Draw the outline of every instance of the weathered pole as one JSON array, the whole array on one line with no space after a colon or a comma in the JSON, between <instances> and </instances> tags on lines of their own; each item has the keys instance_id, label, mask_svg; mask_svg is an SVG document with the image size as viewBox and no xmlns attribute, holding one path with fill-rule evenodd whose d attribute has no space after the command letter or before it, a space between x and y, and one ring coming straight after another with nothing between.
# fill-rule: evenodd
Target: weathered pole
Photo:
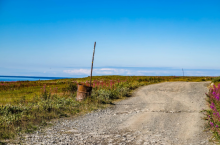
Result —
<instances>
[{"instance_id":1,"label":"weathered pole","mask_svg":"<svg viewBox=\"0 0 220 145\"><path fill-rule=\"evenodd\" d=\"M182 67L183 76L184 78L184 71Z\"/></svg>"},{"instance_id":2,"label":"weathered pole","mask_svg":"<svg viewBox=\"0 0 220 145\"><path fill-rule=\"evenodd\" d=\"M90 86L91 88L92 75L93 68L94 56L95 52L96 42L94 42L94 47L92 60L91 69L90 82Z\"/></svg>"}]
</instances>

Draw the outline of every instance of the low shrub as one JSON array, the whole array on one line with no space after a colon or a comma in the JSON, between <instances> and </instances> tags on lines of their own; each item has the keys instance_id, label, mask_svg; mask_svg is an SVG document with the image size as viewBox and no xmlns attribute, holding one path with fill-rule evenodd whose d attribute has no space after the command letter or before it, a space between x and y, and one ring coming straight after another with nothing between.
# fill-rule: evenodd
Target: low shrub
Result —
<instances>
[{"instance_id":1,"label":"low shrub","mask_svg":"<svg viewBox=\"0 0 220 145\"><path fill-rule=\"evenodd\" d=\"M212 79L212 81L213 83L220 82L220 77L216 77Z\"/></svg>"}]
</instances>

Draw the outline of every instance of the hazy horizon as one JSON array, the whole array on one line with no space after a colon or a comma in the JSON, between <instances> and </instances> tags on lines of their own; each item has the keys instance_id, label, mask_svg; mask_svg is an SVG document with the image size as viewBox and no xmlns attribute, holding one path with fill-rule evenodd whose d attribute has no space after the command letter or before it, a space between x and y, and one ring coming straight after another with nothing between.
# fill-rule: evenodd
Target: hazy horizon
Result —
<instances>
[{"instance_id":1,"label":"hazy horizon","mask_svg":"<svg viewBox=\"0 0 220 145\"><path fill-rule=\"evenodd\" d=\"M160 67L94 67L93 72L93 76L113 75L132 76L183 76L182 68L178 68ZM46 77L60 77L77 78L90 76L91 68L89 67L79 67L71 68L73 67L69 67L65 68L47 68L40 70L42 69L29 69L31 70L25 69L26 70L21 69L17 69L16 73L13 72L13 68L11 71L9 69L5 69L5 72L10 72L5 75L0 74L0 78L2 76L15 76ZM183 67L184 72L184 76L219 76L220 72L220 69L184 69Z\"/></svg>"}]
</instances>

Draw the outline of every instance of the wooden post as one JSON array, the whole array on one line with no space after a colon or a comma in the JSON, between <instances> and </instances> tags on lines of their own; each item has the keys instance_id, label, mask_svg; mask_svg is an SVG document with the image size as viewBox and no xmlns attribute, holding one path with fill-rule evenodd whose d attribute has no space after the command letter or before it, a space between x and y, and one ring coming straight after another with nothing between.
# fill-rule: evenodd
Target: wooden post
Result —
<instances>
[{"instance_id":1,"label":"wooden post","mask_svg":"<svg viewBox=\"0 0 220 145\"><path fill-rule=\"evenodd\" d=\"M182 67L183 76L184 78L184 71Z\"/></svg>"},{"instance_id":2,"label":"wooden post","mask_svg":"<svg viewBox=\"0 0 220 145\"><path fill-rule=\"evenodd\" d=\"M94 42L94 47L92 60L91 69L90 82L90 86L91 88L92 75L93 68L94 56L95 52L96 42Z\"/></svg>"}]
</instances>

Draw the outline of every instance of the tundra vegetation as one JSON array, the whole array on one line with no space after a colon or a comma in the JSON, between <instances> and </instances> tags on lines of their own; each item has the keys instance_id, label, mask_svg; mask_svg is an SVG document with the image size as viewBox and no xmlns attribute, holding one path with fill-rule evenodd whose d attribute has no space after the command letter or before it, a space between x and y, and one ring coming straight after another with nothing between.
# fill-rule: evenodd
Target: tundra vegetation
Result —
<instances>
[{"instance_id":1,"label":"tundra vegetation","mask_svg":"<svg viewBox=\"0 0 220 145\"><path fill-rule=\"evenodd\" d=\"M0 140L16 138L15 137L24 133L30 133L47 125L50 120L65 117L81 115L86 113L112 105L114 105L115 101L131 96L132 91L138 87L146 85L168 81L191 81L189 82L209 81L213 79L213 77L183 77L169 76L165 77L149 76L94 76L92 83L93 88L91 96L80 102L76 101L77 84L82 84L89 85L89 77L76 79L62 79L58 80L36 81L28 81L6 82L0 82ZM210 120L213 124L212 130L218 134L217 126L220 126L218 116L210 114ZM214 106L215 104L215 110L220 110L218 99L209 96L209 102ZM214 96L213 92L219 93L220 88L218 87L209 92L210 96ZM218 113L211 110L210 112Z\"/></svg>"}]
</instances>

